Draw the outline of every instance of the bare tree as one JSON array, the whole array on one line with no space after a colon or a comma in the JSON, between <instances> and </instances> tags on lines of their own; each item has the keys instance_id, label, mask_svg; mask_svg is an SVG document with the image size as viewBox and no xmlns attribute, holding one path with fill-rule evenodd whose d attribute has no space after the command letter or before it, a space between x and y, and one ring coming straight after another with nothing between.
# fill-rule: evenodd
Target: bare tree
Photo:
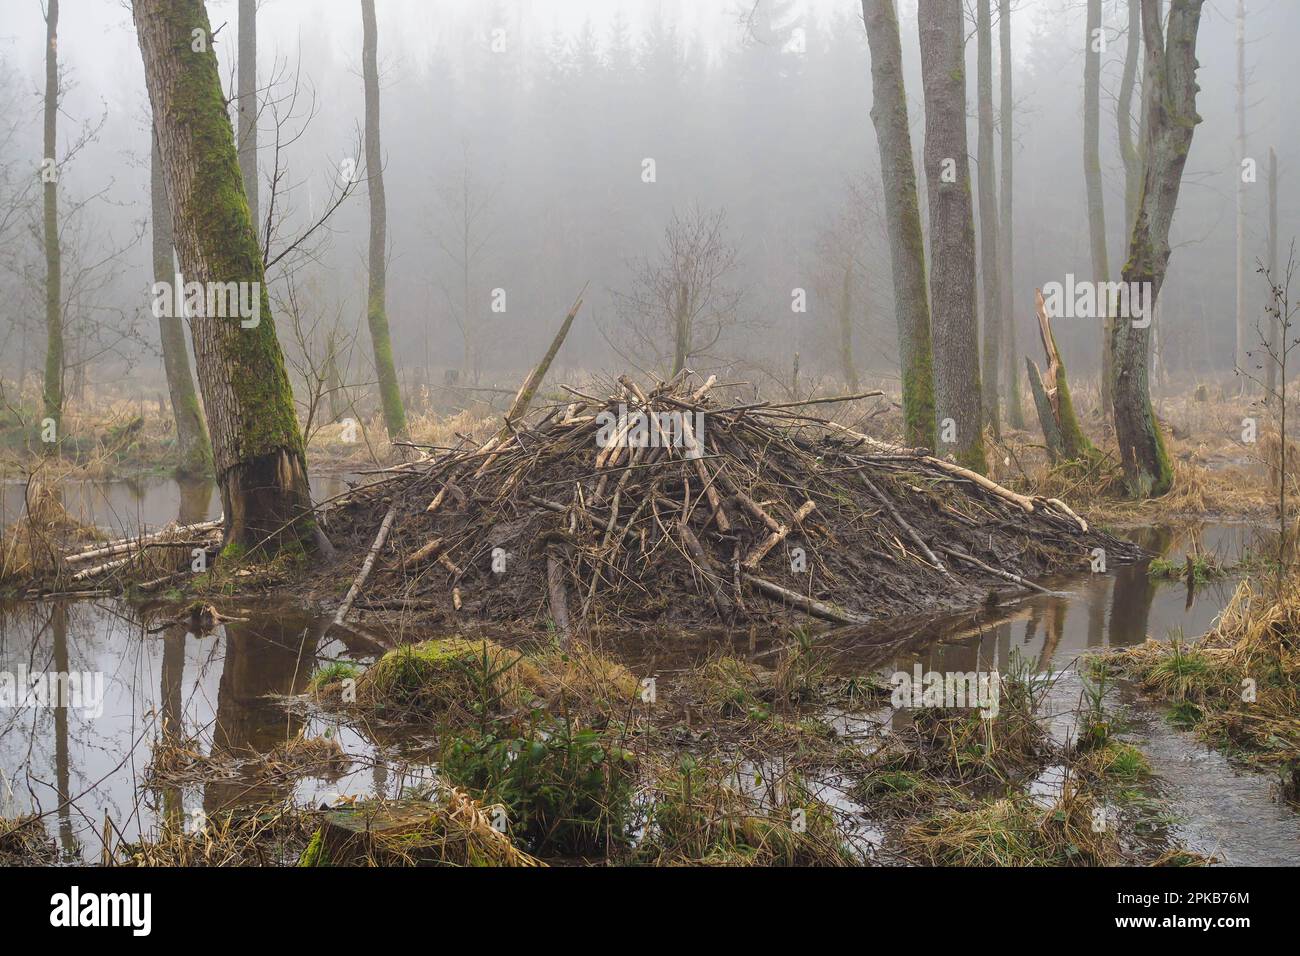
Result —
<instances>
[{"instance_id":1,"label":"bare tree","mask_svg":"<svg viewBox=\"0 0 1300 956\"><path fill-rule=\"evenodd\" d=\"M964 54L964 19L960 0L920 0L918 14L926 119L925 161L930 220L931 267L930 288L934 327L934 360L939 438L959 462L980 472L986 469L976 313L975 247L967 139Z\"/></svg>"},{"instance_id":2,"label":"bare tree","mask_svg":"<svg viewBox=\"0 0 1300 956\"><path fill-rule=\"evenodd\" d=\"M212 468L211 448L201 411L190 366L184 331L184 318L179 315L159 315L158 322L164 368L177 435L177 473L184 476L194 476L211 473ZM152 258L155 282L170 285L176 280L173 256L173 231L164 175L159 152L157 131L152 133L151 188Z\"/></svg>"},{"instance_id":3,"label":"bare tree","mask_svg":"<svg viewBox=\"0 0 1300 956\"><path fill-rule=\"evenodd\" d=\"M1100 56L1105 43L1102 22L1101 0L1087 0L1085 51L1083 129L1083 162L1086 190L1093 281L1098 289L1105 289L1109 280L1109 268L1106 248L1105 213L1099 140L1100 126ZM1110 329L1112 321L1110 304L1098 301L1098 309L1102 311L1102 392L1104 409L1109 412L1109 387L1113 366Z\"/></svg>"},{"instance_id":4,"label":"bare tree","mask_svg":"<svg viewBox=\"0 0 1300 956\"><path fill-rule=\"evenodd\" d=\"M56 453L62 438L62 419L64 396L64 354L62 317L61 262L58 209L57 117L59 106L59 72L57 50L57 32L59 13L59 0L49 0L46 15L45 83L42 178L43 184L44 247L46 267L45 297L47 342L43 390L45 418L53 425L55 441L44 445L48 453Z\"/></svg>"},{"instance_id":5,"label":"bare tree","mask_svg":"<svg viewBox=\"0 0 1300 956\"><path fill-rule=\"evenodd\" d=\"M1003 325L1000 280L996 173L994 157L994 128L992 82L992 0L977 0L977 110L978 114L977 161L980 241L979 245L981 282L983 291L983 338L982 397L985 419L995 436L1000 434L999 367L1002 360L1001 334Z\"/></svg>"},{"instance_id":6,"label":"bare tree","mask_svg":"<svg viewBox=\"0 0 1300 956\"><path fill-rule=\"evenodd\" d=\"M1196 40L1204 0L1172 0L1165 30L1162 34L1160 0L1142 0L1142 21L1145 50L1146 163L1143 184L1122 279L1131 289L1147 283L1149 308L1155 308L1170 258L1169 234L1194 130L1200 119L1196 111ZM1137 498L1164 494L1172 484L1172 469L1151 405L1148 378L1150 323L1119 318L1112 326L1112 344L1115 366L1111 385L1116 434L1129 493Z\"/></svg>"},{"instance_id":7,"label":"bare tree","mask_svg":"<svg viewBox=\"0 0 1300 956\"><path fill-rule=\"evenodd\" d=\"M361 0L363 28L363 68L365 92L365 140L366 168L370 205L368 320L385 426L391 441L406 435L406 418L396 371L386 309L386 204L380 136L380 104L377 53L377 29L374 0Z\"/></svg>"},{"instance_id":8,"label":"bare tree","mask_svg":"<svg viewBox=\"0 0 1300 956\"><path fill-rule=\"evenodd\" d=\"M1020 392L1015 314L1013 199L1013 66L1011 48L1011 17L1010 0L999 0L1000 141L1001 163L1000 220L999 236L1001 243L999 262L1001 273L1000 287L1003 317L1003 376L1007 406L1007 419L1012 428L1024 428L1025 424Z\"/></svg>"},{"instance_id":9,"label":"bare tree","mask_svg":"<svg viewBox=\"0 0 1300 956\"><path fill-rule=\"evenodd\" d=\"M862 8L871 56L873 101L871 114L879 145L895 302L906 441L916 447L935 448L935 402L930 305L926 288L925 254L904 87L900 35L894 0L863 0Z\"/></svg>"},{"instance_id":10,"label":"bare tree","mask_svg":"<svg viewBox=\"0 0 1300 956\"><path fill-rule=\"evenodd\" d=\"M737 322L742 293L729 284L736 265L736 251L726 238L725 212L721 209L707 212L693 205L684 215L675 213L665 232L664 244L656 261L642 260L632 264L632 289L628 294L616 293L620 312L641 353L652 356L657 364L668 364L674 375L696 359L710 355L726 329Z\"/></svg>"}]
</instances>

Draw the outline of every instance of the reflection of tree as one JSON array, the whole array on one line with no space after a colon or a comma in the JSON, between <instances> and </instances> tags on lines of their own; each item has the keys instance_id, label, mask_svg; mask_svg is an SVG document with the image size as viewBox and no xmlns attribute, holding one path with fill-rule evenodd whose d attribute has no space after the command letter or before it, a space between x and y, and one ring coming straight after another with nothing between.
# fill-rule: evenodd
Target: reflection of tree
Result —
<instances>
[{"instance_id":1,"label":"reflection of tree","mask_svg":"<svg viewBox=\"0 0 1300 956\"><path fill-rule=\"evenodd\" d=\"M1037 670L1041 672L1047 670L1054 657L1062 639L1068 607L1068 601L1064 598L1054 597L1047 600L1049 614L1045 625L1046 629L1043 646L1040 652L1037 664Z\"/></svg>"},{"instance_id":2,"label":"reflection of tree","mask_svg":"<svg viewBox=\"0 0 1300 956\"><path fill-rule=\"evenodd\" d=\"M1147 573L1146 562L1121 568L1115 573L1110 619L1109 642L1111 646L1123 647L1138 644L1146 639L1150 612L1154 598L1159 586Z\"/></svg>"},{"instance_id":3,"label":"reflection of tree","mask_svg":"<svg viewBox=\"0 0 1300 956\"><path fill-rule=\"evenodd\" d=\"M304 610L279 608L274 611L255 615L250 622L225 624L225 658L219 685L212 753L246 758L252 752L264 754L301 731L304 719L281 708L270 697L304 692L314 663L316 648L322 634L321 620ZM203 805L208 812L254 803L275 803L287 797L293 788L291 783L255 786L246 779L207 783Z\"/></svg>"},{"instance_id":4,"label":"reflection of tree","mask_svg":"<svg viewBox=\"0 0 1300 956\"><path fill-rule=\"evenodd\" d=\"M170 745L178 744L184 739L182 690L185 653L186 629L182 626L171 626L164 632L161 671L160 705L161 713L161 736L164 743ZM183 807L181 787L171 784L162 789L164 821L170 828L183 827Z\"/></svg>"},{"instance_id":5,"label":"reflection of tree","mask_svg":"<svg viewBox=\"0 0 1300 956\"><path fill-rule=\"evenodd\" d=\"M65 856L70 859L77 856L77 843L73 832L71 818L70 787L69 724L67 702L60 697L53 702L55 732L56 784L58 800L59 837ZM67 605L62 601L53 603L50 625L53 641L53 669L56 674L68 674Z\"/></svg>"},{"instance_id":6,"label":"reflection of tree","mask_svg":"<svg viewBox=\"0 0 1300 956\"><path fill-rule=\"evenodd\" d=\"M198 523L207 520L214 484L209 478L197 479L179 480L180 503L177 521L181 525Z\"/></svg>"}]
</instances>

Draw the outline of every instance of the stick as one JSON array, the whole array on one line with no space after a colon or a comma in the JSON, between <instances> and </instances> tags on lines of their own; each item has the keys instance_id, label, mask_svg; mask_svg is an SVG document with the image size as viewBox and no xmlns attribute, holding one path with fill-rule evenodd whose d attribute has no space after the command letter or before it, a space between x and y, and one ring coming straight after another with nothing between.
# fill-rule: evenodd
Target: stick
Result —
<instances>
[{"instance_id":1,"label":"stick","mask_svg":"<svg viewBox=\"0 0 1300 956\"><path fill-rule=\"evenodd\" d=\"M558 545L548 545L546 550L547 560L547 578L549 598L552 616L559 632L561 648L567 650L571 642L572 630L569 616L564 567Z\"/></svg>"},{"instance_id":2,"label":"stick","mask_svg":"<svg viewBox=\"0 0 1300 956\"><path fill-rule=\"evenodd\" d=\"M222 519L166 529L139 537L120 539L93 549L72 554L65 558L66 563L75 563L100 557L107 557L129 551L172 534L188 534L219 529L222 525Z\"/></svg>"},{"instance_id":3,"label":"stick","mask_svg":"<svg viewBox=\"0 0 1300 956\"><path fill-rule=\"evenodd\" d=\"M782 523L762 541L754 547L742 563L742 567L750 571L755 570L763 558L778 544L785 539L791 529ZM815 509L816 505L814 501L808 499L795 514L794 523L799 524Z\"/></svg>"},{"instance_id":4,"label":"stick","mask_svg":"<svg viewBox=\"0 0 1300 956\"><path fill-rule=\"evenodd\" d=\"M767 596L799 608L814 616L837 623L846 624L863 624L868 623L867 619L840 610L811 598L804 596L746 572L743 576L744 581Z\"/></svg>"},{"instance_id":5,"label":"stick","mask_svg":"<svg viewBox=\"0 0 1300 956\"><path fill-rule=\"evenodd\" d=\"M511 433L510 425L525 414L541 383L567 335L582 304L582 297L588 287L584 285L542 360L527 377L505 418L505 426L484 450L494 449ZM490 466L498 455L492 454L480 467L474 477L481 477L484 471Z\"/></svg>"},{"instance_id":6,"label":"stick","mask_svg":"<svg viewBox=\"0 0 1300 956\"><path fill-rule=\"evenodd\" d=\"M939 550L961 560L964 560L987 572L1015 583L1031 590L1050 595L1055 593L1018 575L995 568L964 552L945 546L939 546Z\"/></svg>"},{"instance_id":7,"label":"stick","mask_svg":"<svg viewBox=\"0 0 1300 956\"><path fill-rule=\"evenodd\" d=\"M932 564L936 568L955 586L960 587L960 583L950 572L909 523L904 520L890 499L883 495L864 473L859 472L859 476L873 494L890 513L897 524L901 527L928 558Z\"/></svg>"},{"instance_id":8,"label":"stick","mask_svg":"<svg viewBox=\"0 0 1300 956\"><path fill-rule=\"evenodd\" d=\"M342 625L352 605L372 570L377 554L383 547L394 520L400 499L394 495L394 500L383 520L375 539L362 564L361 568L334 617L333 623Z\"/></svg>"}]
</instances>

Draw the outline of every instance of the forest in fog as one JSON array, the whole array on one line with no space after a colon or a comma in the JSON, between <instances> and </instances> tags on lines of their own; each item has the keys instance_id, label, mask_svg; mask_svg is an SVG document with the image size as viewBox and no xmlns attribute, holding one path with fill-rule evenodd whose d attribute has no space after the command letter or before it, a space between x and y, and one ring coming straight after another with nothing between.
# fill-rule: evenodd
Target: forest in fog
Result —
<instances>
[{"instance_id":1,"label":"forest in fog","mask_svg":"<svg viewBox=\"0 0 1300 956\"><path fill-rule=\"evenodd\" d=\"M860 5L849 0L665 2L384 2L377 6L388 237L388 313L402 382L442 384L449 368L475 384L513 389L584 282L591 286L559 365L568 368L652 368L659 359L626 314L640 267L660 260L673 218L716 217L728 261L719 278L722 332L698 366L737 367L765 387L788 381L795 352L805 377L842 377L837 311L849 295L854 361L865 373L897 377L898 360L879 157L873 125L871 65ZM158 326L150 311L149 103L129 9L103 0L64 5L59 32L59 231L63 254L68 377L76 386L150 398L163 387ZM1083 160L1087 4L1082 0L1013 0L1009 60L994 63L994 122L1009 108L997 98L1004 69L1012 75L1013 285L1007 297L1019 349L1036 354L1033 289L1090 272L1089 207ZM273 256L322 216L349 161L364 175L360 8L355 3L260 0L257 21L258 175L264 197L275 192ZM1206 6L1197 47L1200 115L1171 236L1173 249L1156 337L1158 388L1171 376L1231 375L1236 311L1236 213L1239 154L1235 6L1221 0ZM44 359L45 264L36 171L41 153L45 21L40 3L7 2L0 26L0 277L4 382L38 374ZM1254 271L1267 252L1267 155L1275 149L1282 186L1278 220L1284 245L1295 232L1297 205L1286 185L1300 138L1284 85L1290 45L1300 34L1300 6L1274 0L1251 4L1245 19L1245 153L1260 171L1245 193L1246 308L1253 317L1265 306L1268 285ZM268 277L278 323L287 327L288 291L317 335L338 329L353 381L374 380L364 334L368 199L360 187L296 255L279 261ZM1127 1L1101 0L1099 159L1110 269L1116 273L1126 257L1125 177L1117 114L1130 33ZM914 150L921 154L924 121L915 0L901 0L902 61ZM1094 323L1073 319L1054 330L1072 371L1097 374L1102 339ZM236 94L236 2L208 4L226 96ZM970 150L976 147L974 4L968 4L966 49ZM806 312L790 307L796 287L807 292ZM655 161L655 182L642 181L644 159ZM493 311L493 289L505 289L504 310Z\"/></svg>"},{"instance_id":2,"label":"forest in fog","mask_svg":"<svg viewBox=\"0 0 1300 956\"><path fill-rule=\"evenodd\" d=\"M1300 133L1289 61L1300 38L1300 0L0 0L0 866L450 866L1089 867L1101 875L1066 887L1074 923L1176 910L1176 928L1250 926L1242 883L1107 876L1108 867L1295 866L1300 838L1300 473L1294 384L1300 353ZM55 928L128 904L76 886L48 898ZM1009 884L982 879L957 901L982 921ZM187 913L196 883L154 879L163 914ZM902 879L868 891L876 903L935 899ZM1042 907L1016 917L1021 930L1060 929L1060 914ZM1191 917L1161 886L1208 887ZM320 889L297 878L277 883L278 902Z\"/></svg>"}]
</instances>

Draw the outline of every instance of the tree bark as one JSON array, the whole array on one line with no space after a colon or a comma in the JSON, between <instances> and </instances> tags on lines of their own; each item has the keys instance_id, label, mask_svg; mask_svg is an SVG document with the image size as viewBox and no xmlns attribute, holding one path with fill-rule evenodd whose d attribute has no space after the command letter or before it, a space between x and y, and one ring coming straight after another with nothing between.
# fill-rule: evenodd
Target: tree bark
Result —
<instances>
[{"instance_id":1,"label":"tree bark","mask_svg":"<svg viewBox=\"0 0 1300 956\"><path fill-rule=\"evenodd\" d=\"M159 329L164 367L177 434L177 475L189 477L211 474L212 454L191 371L183 326L185 320L181 314L159 315ZM152 135L151 186L152 257L155 283L167 283L171 289L176 277L173 256L173 232L165 179L160 156L156 129Z\"/></svg>"},{"instance_id":2,"label":"tree bark","mask_svg":"<svg viewBox=\"0 0 1300 956\"><path fill-rule=\"evenodd\" d=\"M1132 106L1139 60L1141 56L1141 23L1140 0L1128 0L1128 21L1125 59L1117 98L1116 115L1118 127L1118 141L1125 172L1125 236L1131 235L1141 182L1141 152L1133 133Z\"/></svg>"},{"instance_id":3,"label":"tree bark","mask_svg":"<svg viewBox=\"0 0 1300 956\"><path fill-rule=\"evenodd\" d=\"M900 35L894 0L863 0L862 5L871 58L873 101L871 115L878 141L895 298L906 444L932 449L936 448L934 379L929 301L926 285L925 253L904 86Z\"/></svg>"},{"instance_id":4,"label":"tree bark","mask_svg":"<svg viewBox=\"0 0 1300 956\"><path fill-rule=\"evenodd\" d=\"M1086 20L1084 90L1084 124L1083 164L1085 180L1093 280L1098 290L1104 289L1109 281L1109 269L1106 246L1105 211L1099 143L1100 121L1100 74L1101 0L1088 0ZM1111 343L1111 310L1109 301L1103 302L1099 294L1095 300L1102 319L1102 381L1101 388L1103 411L1109 413L1109 383L1114 370Z\"/></svg>"},{"instance_id":5,"label":"tree bark","mask_svg":"<svg viewBox=\"0 0 1300 956\"><path fill-rule=\"evenodd\" d=\"M930 288L934 325L935 395L941 442L949 419L955 427L954 440L939 447L953 454L958 463L979 472L986 470L984 446L975 289L975 244L968 157L963 40L964 22L960 0L920 0L918 15L926 118L924 157L930 218L931 263Z\"/></svg>"},{"instance_id":6,"label":"tree bark","mask_svg":"<svg viewBox=\"0 0 1300 956\"><path fill-rule=\"evenodd\" d=\"M1001 161L1000 228L1001 252L998 260L1001 270L1000 292L1004 319L1003 344L1005 393L1007 405L1007 421L1014 428L1023 429L1025 424L1017 363L1017 345L1014 292L1013 163L1013 91L1010 0L999 0L1000 138Z\"/></svg>"},{"instance_id":7,"label":"tree bark","mask_svg":"<svg viewBox=\"0 0 1300 956\"><path fill-rule=\"evenodd\" d=\"M1166 272L1171 251L1168 238L1194 130L1200 119L1196 111L1196 39L1204 0L1173 0L1168 13L1167 38L1162 35L1160 0L1142 0L1142 20L1145 48L1145 162L1144 178L1122 281L1129 283L1149 283L1148 309L1154 310ZM1169 491L1173 472L1151 405L1148 378L1149 327L1125 318L1113 323L1112 339L1115 364L1112 385L1116 435L1129 494L1136 497L1155 496Z\"/></svg>"},{"instance_id":8,"label":"tree bark","mask_svg":"<svg viewBox=\"0 0 1300 956\"><path fill-rule=\"evenodd\" d=\"M44 416L53 421L55 441L45 444L46 453L56 454L63 439L62 429L64 360L64 350L61 305L61 255L58 225L57 150L56 140L59 87L57 44L57 31L59 12L59 0L49 0L46 18L46 31L43 154L47 173L43 187L43 220L46 267L46 313L47 345L43 389Z\"/></svg>"},{"instance_id":9,"label":"tree bark","mask_svg":"<svg viewBox=\"0 0 1300 956\"><path fill-rule=\"evenodd\" d=\"M982 400L985 419L995 436L1000 436L1000 401L999 376L1002 346L1001 337L1003 322L1001 298L998 235L998 208L994 151L994 129L992 83L992 0L978 0L977 19L977 106L978 123L977 146L978 201L980 230L979 258L983 295L983 333Z\"/></svg>"},{"instance_id":10,"label":"tree bark","mask_svg":"<svg viewBox=\"0 0 1300 956\"><path fill-rule=\"evenodd\" d=\"M394 361L386 307L386 201L384 188L380 134L380 107L377 59L377 29L374 0L361 0L363 28L363 67L365 94L365 155L370 209L368 320L385 424L390 441L405 436L406 420Z\"/></svg>"},{"instance_id":11,"label":"tree bark","mask_svg":"<svg viewBox=\"0 0 1300 956\"><path fill-rule=\"evenodd\" d=\"M238 0L237 74L238 150L240 171L255 233L261 235L259 208L259 185L257 161L258 136L257 129L258 100L257 89L257 59L256 0Z\"/></svg>"},{"instance_id":12,"label":"tree bark","mask_svg":"<svg viewBox=\"0 0 1300 956\"><path fill-rule=\"evenodd\" d=\"M321 540L310 514L310 497L303 443L265 286L262 254L243 193L234 135L222 90L209 20L202 0L133 0L132 6L158 138L178 254L187 283L245 283L255 294L259 310L256 323L246 327L239 317L193 316L190 321L199 377L223 505L227 554L251 550L267 554Z\"/></svg>"}]
</instances>

